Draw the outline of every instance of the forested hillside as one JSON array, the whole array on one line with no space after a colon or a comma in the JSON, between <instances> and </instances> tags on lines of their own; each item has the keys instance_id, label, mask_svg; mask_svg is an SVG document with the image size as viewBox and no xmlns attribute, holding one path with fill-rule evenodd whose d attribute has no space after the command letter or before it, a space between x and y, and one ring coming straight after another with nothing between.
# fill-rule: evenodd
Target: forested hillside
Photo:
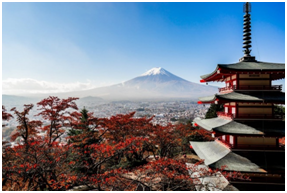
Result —
<instances>
[{"instance_id":1,"label":"forested hillside","mask_svg":"<svg viewBox=\"0 0 287 193\"><path fill-rule=\"evenodd\" d=\"M13 118L18 120L19 125L11 137L11 142L16 141L15 145L9 145L8 141L2 141L2 190L69 190L79 186L84 186L88 189L100 190L195 190L195 184L201 184L198 178L191 178L188 170L192 173L199 171L198 166L201 162L195 159L189 146L189 139L211 140L211 136L204 131L198 129L189 124L170 125L164 126L154 125L149 122L154 118L133 118L134 113L113 116L109 118L96 118L84 108L79 111L75 102L76 98L60 99L56 97L49 97L37 103L37 107L41 112L34 117L41 116L48 124L44 125L42 121L29 119L28 116L32 108L35 108L33 104L24 105L24 111L19 111L14 107L12 115L7 112L4 106L2 106L2 120L8 121ZM215 176L217 171L209 170L203 171L203 177ZM228 178L244 178L237 173L222 173ZM187 168L186 162L197 163L191 168Z\"/></svg>"}]
</instances>

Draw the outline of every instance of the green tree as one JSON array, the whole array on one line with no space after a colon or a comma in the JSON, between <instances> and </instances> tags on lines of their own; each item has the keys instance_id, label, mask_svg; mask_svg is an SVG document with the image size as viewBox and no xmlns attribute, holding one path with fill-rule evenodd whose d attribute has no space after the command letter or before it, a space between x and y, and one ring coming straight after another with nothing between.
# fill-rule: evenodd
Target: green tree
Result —
<instances>
[{"instance_id":1,"label":"green tree","mask_svg":"<svg viewBox=\"0 0 287 193\"><path fill-rule=\"evenodd\" d=\"M282 116L282 117L285 121L285 107L280 105L274 105L274 115L277 116Z\"/></svg>"},{"instance_id":2,"label":"green tree","mask_svg":"<svg viewBox=\"0 0 287 193\"><path fill-rule=\"evenodd\" d=\"M214 118L217 117L217 112L225 110L224 109L222 104L211 104L205 116L206 119L210 118Z\"/></svg>"},{"instance_id":3,"label":"green tree","mask_svg":"<svg viewBox=\"0 0 287 193\"><path fill-rule=\"evenodd\" d=\"M72 123L72 127L69 131L68 134L69 138L69 142L73 147L75 151L73 151L69 161L73 162L86 163L89 165L93 165L93 159L90 153L89 146L89 145L101 143L102 139L98 134L98 119L93 116L93 113L89 113L87 109L85 107L79 112L75 112L72 116L77 117L77 121L73 121ZM76 164L76 165L72 167L72 170L79 174L87 175L89 176L93 174L97 169L97 168L92 169L86 167L81 164Z\"/></svg>"},{"instance_id":4,"label":"green tree","mask_svg":"<svg viewBox=\"0 0 287 193\"><path fill-rule=\"evenodd\" d=\"M88 121L88 111L85 107L81 110L80 114L81 112L80 124L78 125L79 127L87 129L88 127L87 123ZM68 136L76 136L83 133L83 129L76 128L72 127L68 132ZM73 138L70 138L70 142L74 142Z\"/></svg>"}]
</instances>

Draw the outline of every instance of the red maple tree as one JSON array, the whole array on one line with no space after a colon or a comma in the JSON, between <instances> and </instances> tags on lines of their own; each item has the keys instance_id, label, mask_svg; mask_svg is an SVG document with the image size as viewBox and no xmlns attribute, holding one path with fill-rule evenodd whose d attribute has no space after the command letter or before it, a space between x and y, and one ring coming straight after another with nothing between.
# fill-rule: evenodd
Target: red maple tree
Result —
<instances>
[{"instance_id":1,"label":"red maple tree","mask_svg":"<svg viewBox=\"0 0 287 193\"><path fill-rule=\"evenodd\" d=\"M28 116L34 105L24 105L24 110L20 112L14 108L12 110L16 116L18 124L17 128L11 139L16 140L14 146L6 147L2 154L2 184L3 190L67 190L80 185L85 185L87 189L110 190L194 190L194 180L190 177L184 161L177 158L184 150L183 145L196 132L197 137L208 138L205 133L195 130L189 126L179 125L170 125L164 126L151 124L152 118L134 118L134 112L124 115L117 115L110 118L96 118L84 108L79 112L75 102L76 98L60 99L56 97L49 97L37 103L40 111L37 115L42 117L44 124L38 120L30 120ZM7 113L5 107L2 106L2 120L9 120L13 116ZM205 175L211 175L215 172L210 170Z\"/></svg>"}]
</instances>

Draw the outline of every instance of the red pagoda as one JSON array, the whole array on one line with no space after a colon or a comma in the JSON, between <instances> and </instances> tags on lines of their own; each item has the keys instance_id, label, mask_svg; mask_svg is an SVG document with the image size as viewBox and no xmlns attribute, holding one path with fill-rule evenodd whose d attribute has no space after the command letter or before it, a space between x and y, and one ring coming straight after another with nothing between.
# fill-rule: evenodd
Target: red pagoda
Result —
<instances>
[{"instance_id":1,"label":"red pagoda","mask_svg":"<svg viewBox=\"0 0 287 193\"><path fill-rule=\"evenodd\" d=\"M228 64L218 64L216 68L212 73L201 76L200 82L209 82L214 81L221 82L225 82L225 87L219 89L219 93L212 96L199 98L198 104L221 104L224 108L224 112L217 112L217 118L203 119L196 118L194 121L195 125L210 132L215 138L215 142L191 142L192 147L201 159L207 160L205 164L212 168L220 168L225 165L227 171L239 171L251 177L251 181L245 182L233 182L233 185L240 190L285 190L285 147L279 143L279 139L285 136L285 119L282 115L274 113L279 104L285 104L285 93L282 92L282 85L272 85L272 81L285 78L285 63L269 63L255 60L255 57L250 55L251 41L250 3L244 3L244 14L243 40L244 56L240 58L238 63Z\"/></svg>"}]
</instances>

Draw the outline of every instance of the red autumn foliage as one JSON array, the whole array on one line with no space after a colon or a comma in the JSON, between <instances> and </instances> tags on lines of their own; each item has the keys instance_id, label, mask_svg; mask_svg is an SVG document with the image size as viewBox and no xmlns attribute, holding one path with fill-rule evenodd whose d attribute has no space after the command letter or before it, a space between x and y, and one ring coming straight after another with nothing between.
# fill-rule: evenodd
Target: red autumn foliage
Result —
<instances>
[{"instance_id":1,"label":"red autumn foliage","mask_svg":"<svg viewBox=\"0 0 287 193\"><path fill-rule=\"evenodd\" d=\"M69 108L77 110L78 109L76 103L73 101L79 99L70 97L67 99L60 99L56 97L51 96L37 103L37 105L41 111L37 116L41 115L43 119L48 121L51 123L50 124L43 127L42 129L45 133L46 132L48 143L50 143L54 142L61 137L64 133L63 127L68 126L70 126L70 121L72 117L70 111L68 111Z\"/></svg>"},{"instance_id":2,"label":"red autumn foliage","mask_svg":"<svg viewBox=\"0 0 287 193\"><path fill-rule=\"evenodd\" d=\"M283 137L279 139L279 143L283 145L281 146L285 146L285 137Z\"/></svg>"},{"instance_id":3,"label":"red autumn foliage","mask_svg":"<svg viewBox=\"0 0 287 193\"><path fill-rule=\"evenodd\" d=\"M15 133L11 135L11 140L14 141L19 137L21 138L20 141L23 141L24 144L28 144L28 140L33 137L37 135L39 133L38 129L42 126L42 122L36 120L30 121L28 117L30 111L33 107L34 105L32 104L28 104L30 105L24 105L24 110L21 112L20 113L16 108L12 108L11 111L13 111L17 118L17 121L19 124Z\"/></svg>"},{"instance_id":4,"label":"red autumn foliage","mask_svg":"<svg viewBox=\"0 0 287 193\"><path fill-rule=\"evenodd\" d=\"M6 124L4 124L4 121L8 121L12 119L13 117L11 114L6 112L7 111L5 107L5 106L2 105L2 128L6 126ZM8 141L3 141L2 139L2 148L4 149L6 144L8 144ZM4 151L3 149L2 151Z\"/></svg>"},{"instance_id":5,"label":"red autumn foliage","mask_svg":"<svg viewBox=\"0 0 287 193\"><path fill-rule=\"evenodd\" d=\"M2 120L5 121L9 121L13 116L10 114L5 111L7 111L5 107L5 106L2 105Z\"/></svg>"},{"instance_id":6,"label":"red autumn foliage","mask_svg":"<svg viewBox=\"0 0 287 193\"><path fill-rule=\"evenodd\" d=\"M75 102L76 98L60 99L56 97L48 97L37 104L41 113L37 114L49 124L42 127L42 121L31 120L27 117L34 105L25 105L22 112L12 109L16 116L18 123L17 129L11 140L18 138L23 139L14 145L6 148L2 155L2 184L3 190L67 190L79 185L86 185L88 189L107 190L182 190L194 190L194 179L191 179L184 161L176 160L175 156L182 152L191 135L195 132L197 137L201 135L202 138L207 139L206 133L199 132L190 126L176 125L161 126L151 124L152 118L134 118L134 112L124 115L117 115L110 118L96 118L84 108L81 112L73 111L78 109ZM2 105L2 120L8 120L12 118ZM68 138L62 137L68 132ZM211 170L208 175L215 172Z\"/></svg>"}]
</instances>

